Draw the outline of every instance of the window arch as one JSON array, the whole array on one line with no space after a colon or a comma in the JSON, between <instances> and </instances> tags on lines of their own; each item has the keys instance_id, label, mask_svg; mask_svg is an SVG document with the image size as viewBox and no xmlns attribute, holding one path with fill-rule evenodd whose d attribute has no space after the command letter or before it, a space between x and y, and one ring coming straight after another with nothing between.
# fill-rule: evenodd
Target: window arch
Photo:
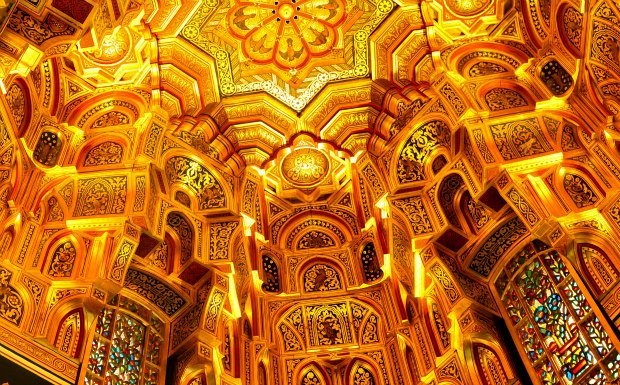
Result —
<instances>
[{"instance_id":1,"label":"window arch","mask_svg":"<svg viewBox=\"0 0 620 385\"><path fill-rule=\"evenodd\" d=\"M383 275L383 274L377 253L373 242L368 242L363 248L361 254L361 258L362 266L364 274L364 280L369 283L379 280Z\"/></svg>"},{"instance_id":2,"label":"window arch","mask_svg":"<svg viewBox=\"0 0 620 385\"><path fill-rule=\"evenodd\" d=\"M92 385L106 383L126 383L138 385L154 385L159 383L159 372L163 355L161 351L163 346L164 324L157 316L147 309L125 297L116 297L101 311L97 320L94 338L92 342L85 379L85 385Z\"/></svg>"},{"instance_id":3,"label":"window arch","mask_svg":"<svg viewBox=\"0 0 620 385\"><path fill-rule=\"evenodd\" d=\"M590 302L580 283L572 275L564 260L555 250L546 249L539 244L527 246L505 265L495 282L513 338L522 348L521 354L528 359L531 367L543 384L572 384L576 381L587 383L602 383L620 376L620 356L614 344L618 344L615 337L609 333L604 320L598 315L594 304Z\"/></svg>"},{"instance_id":4,"label":"window arch","mask_svg":"<svg viewBox=\"0 0 620 385\"><path fill-rule=\"evenodd\" d=\"M263 279L263 290L272 293L276 293L280 292L281 288L279 276L279 270L277 264L271 256L264 254L262 257Z\"/></svg>"}]
</instances>

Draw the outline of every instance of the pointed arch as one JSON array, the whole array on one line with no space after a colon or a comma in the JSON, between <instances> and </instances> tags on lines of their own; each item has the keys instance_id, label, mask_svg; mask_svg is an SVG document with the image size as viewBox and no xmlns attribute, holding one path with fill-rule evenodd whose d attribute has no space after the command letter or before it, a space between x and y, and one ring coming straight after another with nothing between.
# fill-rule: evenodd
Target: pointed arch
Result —
<instances>
[{"instance_id":1,"label":"pointed arch","mask_svg":"<svg viewBox=\"0 0 620 385\"><path fill-rule=\"evenodd\" d=\"M604 250L600 247L588 242L583 242L576 245L578 265L590 289L598 296L605 293L617 283L620 276L620 272L617 266Z\"/></svg>"},{"instance_id":2,"label":"pointed arch","mask_svg":"<svg viewBox=\"0 0 620 385\"><path fill-rule=\"evenodd\" d=\"M79 358L81 354L85 331L84 314L82 308L72 310L64 316L60 322L55 335L54 345L59 352L74 358Z\"/></svg>"},{"instance_id":3,"label":"pointed arch","mask_svg":"<svg viewBox=\"0 0 620 385\"><path fill-rule=\"evenodd\" d=\"M349 369L347 373L347 380L345 381L346 385L380 385L379 377L377 372L375 368L366 361L361 359L357 359L349 365Z\"/></svg>"},{"instance_id":4,"label":"pointed arch","mask_svg":"<svg viewBox=\"0 0 620 385\"><path fill-rule=\"evenodd\" d=\"M308 364L300 369L297 374L295 384L304 385L331 385L329 378L322 368L314 364Z\"/></svg>"}]
</instances>

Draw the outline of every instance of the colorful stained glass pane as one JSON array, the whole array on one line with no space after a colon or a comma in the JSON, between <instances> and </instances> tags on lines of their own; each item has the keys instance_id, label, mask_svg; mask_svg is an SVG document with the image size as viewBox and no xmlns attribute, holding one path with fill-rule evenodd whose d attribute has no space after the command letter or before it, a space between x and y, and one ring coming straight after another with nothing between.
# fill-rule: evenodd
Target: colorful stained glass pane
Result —
<instances>
[{"instance_id":1,"label":"colorful stained glass pane","mask_svg":"<svg viewBox=\"0 0 620 385\"><path fill-rule=\"evenodd\" d=\"M538 365L536 369L537 376L541 381L545 385L557 385L558 383L556 374L553 369L551 362L545 357L541 364Z\"/></svg>"},{"instance_id":2,"label":"colorful stained glass pane","mask_svg":"<svg viewBox=\"0 0 620 385\"><path fill-rule=\"evenodd\" d=\"M138 384L140 377L144 341L145 327L138 321L132 317L123 313L117 313L116 318L116 325L112 342L106 375L106 382L110 381L111 384Z\"/></svg>"},{"instance_id":3,"label":"colorful stained glass pane","mask_svg":"<svg viewBox=\"0 0 620 385\"><path fill-rule=\"evenodd\" d=\"M606 383L604 376L611 373L618 378L620 367L620 357L613 352L613 359L609 357L614 347L612 342L599 319L592 314L592 308L578 285L571 277L563 261L557 253L552 251L534 258L526 264L514 282L519 291L509 284L502 301L513 323L517 325L517 331L528 357L536 365L535 369L544 383L552 384L597 383ZM605 359L604 363L610 373L596 366L600 356ZM521 265L522 261L516 263Z\"/></svg>"},{"instance_id":4,"label":"colorful stained glass pane","mask_svg":"<svg viewBox=\"0 0 620 385\"><path fill-rule=\"evenodd\" d=\"M563 350L558 351L554 358L559 361L560 369L565 378L569 381L575 380L578 376L582 374L596 362L593 355L584 340L578 337L575 341L571 341L563 346Z\"/></svg>"},{"instance_id":5,"label":"colorful stained glass pane","mask_svg":"<svg viewBox=\"0 0 620 385\"><path fill-rule=\"evenodd\" d=\"M128 310L146 320L150 320L150 312L147 308L125 297L121 297L119 301L119 306L120 308Z\"/></svg>"},{"instance_id":6,"label":"colorful stained glass pane","mask_svg":"<svg viewBox=\"0 0 620 385\"><path fill-rule=\"evenodd\" d=\"M504 271L502 271L499 276L497 280L495 281L495 285L497 290L500 295L503 295L505 289L509 281L509 278Z\"/></svg>"},{"instance_id":7,"label":"colorful stained glass pane","mask_svg":"<svg viewBox=\"0 0 620 385\"><path fill-rule=\"evenodd\" d=\"M569 303L577 316L581 318L585 316L591 309L590 305L585 297L574 280L570 280L562 289L567 298Z\"/></svg>"},{"instance_id":8,"label":"colorful stained glass pane","mask_svg":"<svg viewBox=\"0 0 620 385\"><path fill-rule=\"evenodd\" d=\"M506 266L511 276L515 274L518 269L522 266L534 255L534 251L532 246L529 244L521 250L512 260L508 262L507 266Z\"/></svg>"},{"instance_id":9,"label":"colorful stained glass pane","mask_svg":"<svg viewBox=\"0 0 620 385\"><path fill-rule=\"evenodd\" d=\"M112 312L107 309L103 309L100 314L97 320L96 329L96 334L109 338L111 333L112 325Z\"/></svg>"},{"instance_id":10,"label":"colorful stained glass pane","mask_svg":"<svg viewBox=\"0 0 620 385\"><path fill-rule=\"evenodd\" d=\"M553 278L556 283L560 283L565 277L570 276L566 266L557 252L553 251L542 255L543 262L547 267Z\"/></svg>"},{"instance_id":11,"label":"colorful stained glass pane","mask_svg":"<svg viewBox=\"0 0 620 385\"><path fill-rule=\"evenodd\" d=\"M159 376L158 375L158 371L152 368L148 367L146 367L144 372L143 383L145 385L154 385L158 384L158 380Z\"/></svg>"},{"instance_id":12,"label":"colorful stained glass pane","mask_svg":"<svg viewBox=\"0 0 620 385\"><path fill-rule=\"evenodd\" d=\"M148 346L146 350L146 357L147 361L156 365L159 365L160 357L160 349L163 343L163 339L152 331L149 331Z\"/></svg>"},{"instance_id":13,"label":"colorful stained glass pane","mask_svg":"<svg viewBox=\"0 0 620 385\"><path fill-rule=\"evenodd\" d=\"M520 303L516 293L514 289L511 286L507 291L503 299L504 304L510 318L514 325L520 322L524 315L524 311Z\"/></svg>"},{"instance_id":14,"label":"colorful stained glass pane","mask_svg":"<svg viewBox=\"0 0 620 385\"><path fill-rule=\"evenodd\" d=\"M548 294L552 292L552 285L545 271L541 268L539 259L535 259L522 274L518 279L516 283L525 299L530 306L538 306L537 304L546 302Z\"/></svg>"},{"instance_id":15,"label":"colorful stained glass pane","mask_svg":"<svg viewBox=\"0 0 620 385\"><path fill-rule=\"evenodd\" d=\"M597 317L593 317L584 324L586 329L587 335L601 357L605 357L613 347L613 344L609 336L604 329L600 321Z\"/></svg>"},{"instance_id":16,"label":"colorful stained glass pane","mask_svg":"<svg viewBox=\"0 0 620 385\"><path fill-rule=\"evenodd\" d=\"M97 340L93 340L92 344L91 353L88 363L88 369L96 374L101 375L105 368L105 359L107 356L108 350L108 344L103 341Z\"/></svg>"},{"instance_id":17,"label":"colorful stained glass pane","mask_svg":"<svg viewBox=\"0 0 620 385\"><path fill-rule=\"evenodd\" d=\"M608 384L608 380L606 375L605 374L602 370L599 370L595 372L588 376L588 379L587 384L590 385L604 385Z\"/></svg>"},{"instance_id":18,"label":"colorful stained glass pane","mask_svg":"<svg viewBox=\"0 0 620 385\"><path fill-rule=\"evenodd\" d=\"M536 334L534 324L530 323L526 323L520 328L519 333L526 353L529 359L534 362L545 352Z\"/></svg>"},{"instance_id":19,"label":"colorful stained glass pane","mask_svg":"<svg viewBox=\"0 0 620 385\"><path fill-rule=\"evenodd\" d=\"M84 384L87 385L103 385L103 382L99 379L90 375L87 375L85 378Z\"/></svg>"},{"instance_id":20,"label":"colorful stained glass pane","mask_svg":"<svg viewBox=\"0 0 620 385\"><path fill-rule=\"evenodd\" d=\"M616 353L612 353L605 361L605 366L609 371L611 376L614 380L619 378L620 376L620 354Z\"/></svg>"},{"instance_id":21,"label":"colorful stained glass pane","mask_svg":"<svg viewBox=\"0 0 620 385\"><path fill-rule=\"evenodd\" d=\"M160 335L162 335L164 331L164 324L157 316L153 315L152 314L151 323L151 327L155 329Z\"/></svg>"}]
</instances>

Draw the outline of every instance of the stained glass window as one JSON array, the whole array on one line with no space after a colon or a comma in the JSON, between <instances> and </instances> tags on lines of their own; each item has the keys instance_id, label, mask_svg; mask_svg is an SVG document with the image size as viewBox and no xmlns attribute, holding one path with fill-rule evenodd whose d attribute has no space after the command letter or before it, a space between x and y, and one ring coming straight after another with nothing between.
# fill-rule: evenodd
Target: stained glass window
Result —
<instances>
[{"instance_id":1,"label":"stained glass window","mask_svg":"<svg viewBox=\"0 0 620 385\"><path fill-rule=\"evenodd\" d=\"M163 340L162 336L164 325L161 320L144 307L124 297L116 297L111 304L101 311L97 320L95 334L91 347L91 351L87 366L85 385L154 385L159 383L159 370L162 358L161 351Z\"/></svg>"},{"instance_id":2,"label":"stained glass window","mask_svg":"<svg viewBox=\"0 0 620 385\"><path fill-rule=\"evenodd\" d=\"M572 277L563 260L556 251L549 250L536 254L533 247L529 246L515 258L505 265L505 270L496 282L510 323L537 375L543 384L606 384L620 376L620 357L603 325L582 291L581 287Z\"/></svg>"}]
</instances>

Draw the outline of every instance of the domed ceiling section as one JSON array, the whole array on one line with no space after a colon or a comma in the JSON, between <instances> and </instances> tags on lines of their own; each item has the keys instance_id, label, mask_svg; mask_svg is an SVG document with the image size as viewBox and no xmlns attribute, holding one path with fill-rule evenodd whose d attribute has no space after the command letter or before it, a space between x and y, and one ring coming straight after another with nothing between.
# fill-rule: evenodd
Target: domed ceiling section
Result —
<instances>
[{"instance_id":1,"label":"domed ceiling section","mask_svg":"<svg viewBox=\"0 0 620 385\"><path fill-rule=\"evenodd\" d=\"M534 265L521 261L530 258L556 263L559 254L585 256L573 269L595 284L587 315L567 329L572 333L597 318L590 335L600 335L619 314L620 267L606 255L619 255L610 245L620 231L619 166L620 119L619 10L614 2L453 0L413 1L369 0L105 0L23 0L9 9L0 41L0 287L13 300L0 303L0 326L12 327L10 335L38 354L33 361L53 355L67 370L60 375L68 384L83 376L104 384L105 368L88 367L89 358L108 362L103 349L117 343L100 327L94 346L88 339L100 312L121 315L155 338L139 347L160 346L161 357L151 356L143 367L164 382L164 368L178 385L233 384L357 384L482 383L492 368L507 383L518 383L516 372L538 373L544 360L528 363L527 351L504 347L511 336L495 327L500 316L510 322L504 304L511 300L515 277ZM615 347L576 369L608 375L620 365ZM560 348L557 341L541 347L553 373L563 370L552 357ZM518 346L527 317L518 325L506 324ZM559 297L582 284L575 280L557 286ZM509 365L514 358L523 360L528 371ZM49 371L51 362L37 362Z\"/></svg>"}]
</instances>

